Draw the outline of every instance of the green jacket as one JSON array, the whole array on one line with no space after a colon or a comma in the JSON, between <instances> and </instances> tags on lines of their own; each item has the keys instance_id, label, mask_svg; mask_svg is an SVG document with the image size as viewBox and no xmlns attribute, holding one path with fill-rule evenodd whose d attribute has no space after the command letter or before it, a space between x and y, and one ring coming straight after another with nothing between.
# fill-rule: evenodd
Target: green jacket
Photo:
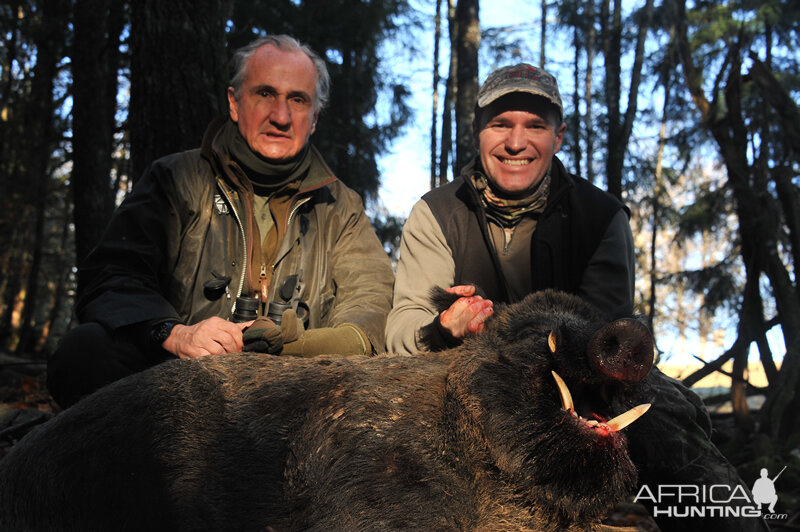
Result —
<instances>
[{"instance_id":1,"label":"green jacket","mask_svg":"<svg viewBox=\"0 0 800 532\"><path fill-rule=\"evenodd\" d=\"M214 144L224 121L211 124L200 149L173 154L155 161L116 211L101 241L81 267L87 281L75 308L81 322L98 322L110 330L164 320L178 320L189 325L213 316L230 319L237 296L257 291L260 274L276 280L269 292L269 301L276 299L278 283L287 276L300 273L303 287L299 297L309 308L308 328L335 327L344 323L354 324L366 333L376 350L381 352L386 315L390 309L393 275L389 259L371 227L359 196L338 180L312 146L312 166L298 188L286 191L279 201L276 225L282 237L276 253L267 265L260 251L260 237L252 212L252 200L242 171Z\"/></svg>"}]
</instances>

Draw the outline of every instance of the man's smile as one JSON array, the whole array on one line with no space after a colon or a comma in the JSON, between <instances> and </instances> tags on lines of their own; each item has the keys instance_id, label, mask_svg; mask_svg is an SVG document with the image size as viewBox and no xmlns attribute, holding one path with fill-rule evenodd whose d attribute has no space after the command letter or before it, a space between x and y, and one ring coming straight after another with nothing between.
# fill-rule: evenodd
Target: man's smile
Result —
<instances>
[{"instance_id":1,"label":"man's smile","mask_svg":"<svg viewBox=\"0 0 800 532\"><path fill-rule=\"evenodd\" d=\"M530 164L534 161L530 158L522 159L509 159L501 157L497 157L500 162L506 165L515 166L522 166Z\"/></svg>"}]
</instances>

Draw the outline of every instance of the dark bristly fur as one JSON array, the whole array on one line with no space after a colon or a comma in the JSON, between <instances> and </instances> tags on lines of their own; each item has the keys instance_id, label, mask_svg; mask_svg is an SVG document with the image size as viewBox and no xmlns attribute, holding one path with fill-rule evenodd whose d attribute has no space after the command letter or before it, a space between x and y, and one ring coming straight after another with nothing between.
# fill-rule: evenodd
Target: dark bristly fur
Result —
<instances>
[{"instance_id":1,"label":"dark bristly fur","mask_svg":"<svg viewBox=\"0 0 800 532\"><path fill-rule=\"evenodd\" d=\"M434 287L430 290L429 297L435 308L440 313L447 309L461 297L460 295L450 293L440 287ZM485 297L484 293L478 286L474 285L476 289L475 295Z\"/></svg>"},{"instance_id":2,"label":"dark bristly fur","mask_svg":"<svg viewBox=\"0 0 800 532\"><path fill-rule=\"evenodd\" d=\"M620 405L633 406L638 384L615 382L591 369L586 348L594 334L607 325L589 306L574 297L547 291L498 310L483 334L468 339L462 347L441 353L406 356L388 354L372 358L329 356L309 359L241 353L168 363L104 388L28 435L0 464L0 529L5 531L180 530L530 530L543 531L591 529L609 505L625 497L635 486L636 476L622 433L600 434L562 410L550 372L555 369L578 393L590 398L593 387L606 386ZM553 355L547 345L552 330L559 346Z\"/></svg>"}]
</instances>

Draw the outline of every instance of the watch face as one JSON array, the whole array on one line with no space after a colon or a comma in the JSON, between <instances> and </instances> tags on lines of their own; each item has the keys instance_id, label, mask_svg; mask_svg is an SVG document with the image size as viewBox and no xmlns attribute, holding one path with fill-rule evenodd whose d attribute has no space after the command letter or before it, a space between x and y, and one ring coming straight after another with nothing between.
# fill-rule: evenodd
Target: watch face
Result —
<instances>
[{"instance_id":1,"label":"watch face","mask_svg":"<svg viewBox=\"0 0 800 532\"><path fill-rule=\"evenodd\" d=\"M172 321L168 321L157 324L152 330L151 335L152 339L155 344L160 345L168 338L171 331L177 322Z\"/></svg>"}]
</instances>

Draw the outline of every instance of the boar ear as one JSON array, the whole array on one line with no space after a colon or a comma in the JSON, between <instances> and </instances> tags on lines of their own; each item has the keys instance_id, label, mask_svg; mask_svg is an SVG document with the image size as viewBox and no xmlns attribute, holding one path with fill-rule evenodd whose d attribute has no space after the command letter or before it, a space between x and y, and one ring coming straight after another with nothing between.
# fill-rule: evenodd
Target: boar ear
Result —
<instances>
[{"instance_id":1,"label":"boar ear","mask_svg":"<svg viewBox=\"0 0 800 532\"><path fill-rule=\"evenodd\" d=\"M444 288L435 286L430 289L429 298L437 312L441 313L442 311L446 310L461 297L461 296L447 292ZM474 294L485 298L485 293L476 285L474 285L476 290Z\"/></svg>"},{"instance_id":2,"label":"boar ear","mask_svg":"<svg viewBox=\"0 0 800 532\"><path fill-rule=\"evenodd\" d=\"M450 308L450 305L456 302L459 296L446 291L445 289L439 286L433 286L428 296L436 311L440 313Z\"/></svg>"},{"instance_id":3,"label":"boar ear","mask_svg":"<svg viewBox=\"0 0 800 532\"><path fill-rule=\"evenodd\" d=\"M435 309L440 313L450 307L459 297L459 296L448 292L442 287L435 286L430 289L429 298Z\"/></svg>"}]
</instances>

